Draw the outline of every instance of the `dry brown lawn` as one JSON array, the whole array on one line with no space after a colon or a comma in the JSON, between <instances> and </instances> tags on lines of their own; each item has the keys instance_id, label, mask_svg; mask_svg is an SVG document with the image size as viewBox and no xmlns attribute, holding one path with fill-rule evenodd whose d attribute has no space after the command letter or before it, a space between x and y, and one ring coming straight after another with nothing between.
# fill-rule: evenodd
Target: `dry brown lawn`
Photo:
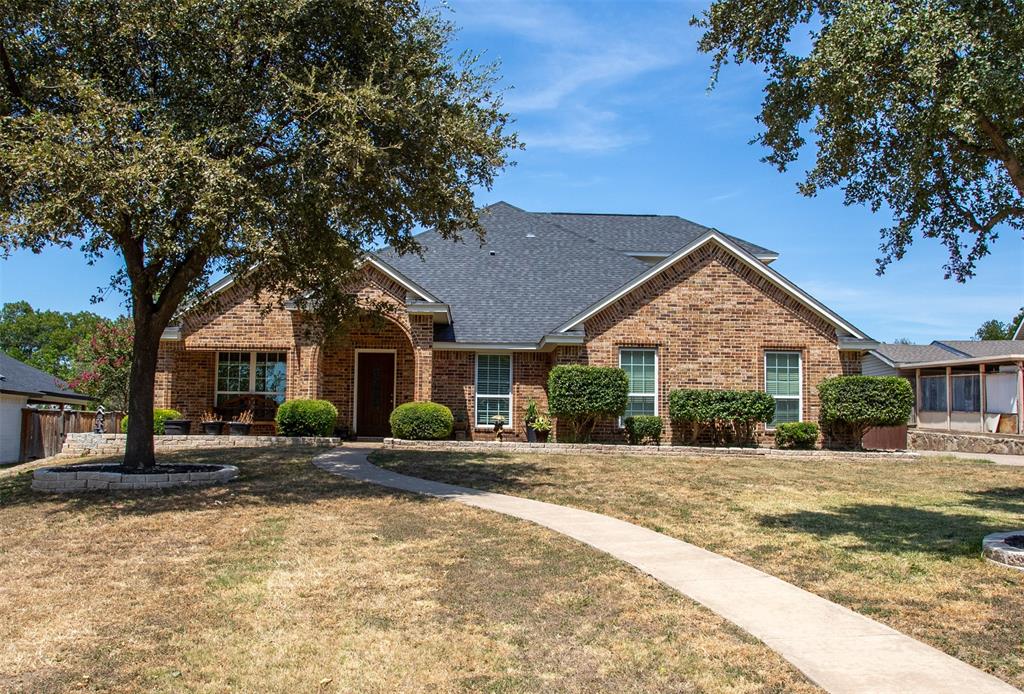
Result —
<instances>
[{"instance_id":1,"label":"dry brown lawn","mask_svg":"<svg viewBox=\"0 0 1024 694\"><path fill-rule=\"evenodd\" d=\"M641 458L630 456L448 454L381 451L375 459L379 464L411 475L540 499L609 514L656 530L744 562L885 623L990 672L1019 687L1024 687L1024 573L986 562L980 557L981 539L990 532L1024 529L1024 469L975 462L933 459L911 462L808 459Z\"/></svg>"},{"instance_id":2,"label":"dry brown lawn","mask_svg":"<svg viewBox=\"0 0 1024 694\"><path fill-rule=\"evenodd\" d=\"M559 691L799 692L815 690L777 654L704 609L608 557L533 525L451 503L401 494L332 477L310 465L310 450L241 451L165 456L166 461L238 463L243 475L237 482L218 488L63 497L34 494L17 469L0 473L0 691L312 692Z\"/></svg>"}]
</instances>

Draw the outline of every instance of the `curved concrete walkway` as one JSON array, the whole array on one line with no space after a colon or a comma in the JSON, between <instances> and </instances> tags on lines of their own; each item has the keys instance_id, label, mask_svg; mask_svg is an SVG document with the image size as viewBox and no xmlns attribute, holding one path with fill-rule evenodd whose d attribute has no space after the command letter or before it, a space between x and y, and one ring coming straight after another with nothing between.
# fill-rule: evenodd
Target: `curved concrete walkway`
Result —
<instances>
[{"instance_id":1,"label":"curved concrete walkway","mask_svg":"<svg viewBox=\"0 0 1024 694\"><path fill-rule=\"evenodd\" d=\"M313 463L327 471L360 481L441 498L530 521L594 547L637 568L738 625L786 658L812 681L827 691L846 694L919 693L1006 693L1020 691L998 679L940 651L877 622L746 565L645 528L607 516L573 508L410 477L376 467L366 460L370 449L344 448L317 457Z\"/></svg>"}]
</instances>

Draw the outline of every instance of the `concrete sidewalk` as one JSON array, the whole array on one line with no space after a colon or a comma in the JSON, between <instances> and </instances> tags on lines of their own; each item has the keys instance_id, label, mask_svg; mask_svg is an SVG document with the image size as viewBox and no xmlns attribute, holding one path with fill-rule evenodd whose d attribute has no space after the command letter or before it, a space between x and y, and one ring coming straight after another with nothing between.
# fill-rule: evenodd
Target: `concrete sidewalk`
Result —
<instances>
[{"instance_id":1,"label":"concrete sidewalk","mask_svg":"<svg viewBox=\"0 0 1024 694\"><path fill-rule=\"evenodd\" d=\"M935 451L923 450L921 451L915 451L923 456L948 457L969 460L987 460L999 465L1020 466L1024 467L1024 455L970 453L946 451Z\"/></svg>"},{"instance_id":2,"label":"concrete sidewalk","mask_svg":"<svg viewBox=\"0 0 1024 694\"><path fill-rule=\"evenodd\" d=\"M897 693L1004 693L1020 691L963 662L881 624L746 565L639 526L604 515L558 505L419 479L384 470L367 462L367 449L343 448L317 457L313 463L329 472L365 482L432 496L531 521L594 547L637 568L738 625L786 658L812 681L829 692L868 694Z\"/></svg>"}]
</instances>

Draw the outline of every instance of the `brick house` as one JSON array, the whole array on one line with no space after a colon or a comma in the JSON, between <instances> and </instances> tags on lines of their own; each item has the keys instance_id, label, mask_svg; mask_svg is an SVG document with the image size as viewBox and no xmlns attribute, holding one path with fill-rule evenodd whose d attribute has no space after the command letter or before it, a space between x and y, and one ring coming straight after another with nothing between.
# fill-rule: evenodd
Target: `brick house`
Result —
<instances>
[{"instance_id":1,"label":"brick house","mask_svg":"<svg viewBox=\"0 0 1024 694\"><path fill-rule=\"evenodd\" d=\"M491 438L491 416L504 414L517 438L523 437L522 417L531 399L546 411L546 378L553 365L576 363L624 367L632 380L629 413L661 415L669 439L668 396L679 387L765 389L776 397L778 421L816 420L818 413L816 386L824 377L859 372L862 355L878 344L771 268L777 253L675 216L531 213L501 202L482 211L485 240L444 241L431 231L418 236L423 254L400 256L387 250L366 257L353 290L361 301L387 307L386 315L368 317L324 345L305 336L302 310L290 303L266 312L267 296L257 299L229 277L210 289L219 300L190 311L163 335L156 385L156 406L176 408L193 420L214 407L226 417L251 407L264 428L271 427L275 406L287 398L323 398L338 406L339 429L363 436L387 436L389 411L402 402L432 400L451 407L459 427L476 439ZM608 422L595 433L602 440L622 440L618 422Z\"/></svg>"}]
</instances>

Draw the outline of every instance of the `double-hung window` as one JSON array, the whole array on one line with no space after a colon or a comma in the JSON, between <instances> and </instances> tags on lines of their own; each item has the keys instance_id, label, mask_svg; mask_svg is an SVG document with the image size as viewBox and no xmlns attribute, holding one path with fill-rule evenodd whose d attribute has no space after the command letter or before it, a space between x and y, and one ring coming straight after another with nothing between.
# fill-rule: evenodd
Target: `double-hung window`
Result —
<instances>
[{"instance_id":1,"label":"double-hung window","mask_svg":"<svg viewBox=\"0 0 1024 694\"><path fill-rule=\"evenodd\" d=\"M775 401L775 415L768 427L774 427L777 423L799 422L802 416L802 403L801 354L797 352L770 351L765 353L765 387L768 394L772 395Z\"/></svg>"},{"instance_id":2,"label":"double-hung window","mask_svg":"<svg viewBox=\"0 0 1024 694\"><path fill-rule=\"evenodd\" d=\"M627 374L629 381L629 387L627 408L623 418L640 415L658 415L657 398L657 358L655 349L624 348L619 351L619 365Z\"/></svg>"},{"instance_id":3,"label":"double-hung window","mask_svg":"<svg viewBox=\"0 0 1024 694\"><path fill-rule=\"evenodd\" d=\"M512 357L508 354L476 354L476 414L475 425L480 426L494 426L493 417L500 415L504 418L505 426L511 428L512 370Z\"/></svg>"},{"instance_id":4,"label":"double-hung window","mask_svg":"<svg viewBox=\"0 0 1024 694\"><path fill-rule=\"evenodd\" d=\"M252 409L256 420L273 419L277 406L285 400L287 377L287 354L282 352L220 352L218 356L215 404L222 416L234 416L247 409Z\"/></svg>"},{"instance_id":5,"label":"double-hung window","mask_svg":"<svg viewBox=\"0 0 1024 694\"><path fill-rule=\"evenodd\" d=\"M945 376L940 375L938 376L925 376L920 379L921 397L920 410L930 412L945 412L947 408L947 397L946 380Z\"/></svg>"}]
</instances>

